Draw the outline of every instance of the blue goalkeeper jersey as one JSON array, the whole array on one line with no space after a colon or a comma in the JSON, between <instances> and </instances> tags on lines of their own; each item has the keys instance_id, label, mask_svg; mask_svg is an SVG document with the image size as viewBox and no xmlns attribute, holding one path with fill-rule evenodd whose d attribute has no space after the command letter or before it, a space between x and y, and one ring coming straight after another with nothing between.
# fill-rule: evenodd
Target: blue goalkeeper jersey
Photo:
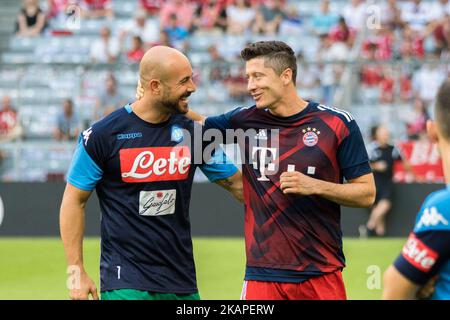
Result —
<instances>
[{"instance_id":1,"label":"blue goalkeeper jersey","mask_svg":"<svg viewBox=\"0 0 450 320\"><path fill-rule=\"evenodd\" d=\"M167 121L157 124L151 124L139 118L132 110L131 106L127 105L98 122L81 134L68 174L68 183L80 189L90 191L96 189L101 209L101 253L100 272L101 292L124 288L166 293L196 293L197 289L189 219L189 205L194 173L198 165L211 182L229 177L237 173L237 168L227 160L221 151L215 153L213 160L222 156L225 164L210 161L197 163L194 159L199 143L201 153L205 146L200 142L195 145L194 130L198 130L192 121L181 115L172 115ZM201 135L203 129L199 126Z\"/></svg>"},{"instance_id":2,"label":"blue goalkeeper jersey","mask_svg":"<svg viewBox=\"0 0 450 320\"><path fill-rule=\"evenodd\" d=\"M439 277L436 284L434 293L431 298L437 300L450 300L450 191L450 184L447 188L430 194L425 201L416 219L415 226L394 265L398 271L411 281L419 285L423 285L433 276L438 275Z\"/></svg>"}]
</instances>

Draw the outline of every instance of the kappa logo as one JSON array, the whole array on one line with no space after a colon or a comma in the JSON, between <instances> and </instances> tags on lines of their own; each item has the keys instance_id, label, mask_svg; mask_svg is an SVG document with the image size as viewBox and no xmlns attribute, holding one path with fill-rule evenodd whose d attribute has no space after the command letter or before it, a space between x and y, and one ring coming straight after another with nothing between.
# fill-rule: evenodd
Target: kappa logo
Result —
<instances>
[{"instance_id":1,"label":"kappa logo","mask_svg":"<svg viewBox=\"0 0 450 320\"><path fill-rule=\"evenodd\" d=\"M436 226L441 223L444 225L448 225L448 221L438 212L436 207L432 207L430 208L426 208L417 225L417 228L421 228L423 226L429 227L430 226Z\"/></svg>"},{"instance_id":2,"label":"kappa logo","mask_svg":"<svg viewBox=\"0 0 450 320\"><path fill-rule=\"evenodd\" d=\"M117 137L118 140L133 139L139 138L143 137L143 134L140 132L136 132L132 133L128 133L118 134Z\"/></svg>"},{"instance_id":3,"label":"kappa logo","mask_svg":"<svg viewBox=\"0 0 450 320\"><path fill-rule=\"evenodd\" d=\"M83 131L83 138L85 143L85 147L86 146L90 136L92 132L92 127L89 128Z\"/></svg>"},{"instance_id":4,"label":"kappa logo","mask_svg":"<svg viewBox=\"0 0 450 320\"><path fill-rule=\"evenodd\" d=\"M306 146L311 147L315 146L318 143L319 139L320 131L315 128L308 127L307 129L303 129L302 131L304 134L303 138L303 142Z\"/></svg>"},{"instance_id":5,"label":"kappa logo","mask_svg":"<svg viewBox=\"0 0 450 320\"><path fill-rule=\"evenodd\" d=\"M269 139L267 137L267 133L265 129L261 130L259 130L259 132L255 135L255 139L258 140L265 140Z\"/></svg>"}]
</instances>

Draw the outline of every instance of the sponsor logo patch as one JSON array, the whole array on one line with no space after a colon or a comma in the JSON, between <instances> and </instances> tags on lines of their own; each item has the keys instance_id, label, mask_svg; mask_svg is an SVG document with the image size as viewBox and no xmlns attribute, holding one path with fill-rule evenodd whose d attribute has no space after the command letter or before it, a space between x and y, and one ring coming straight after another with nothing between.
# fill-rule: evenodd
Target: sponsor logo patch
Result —
<instances>
[{"instance_id":1,"label":"sponsor logo patch","mask_svg":"<svg viewBox=\"0 0 450 320\"><path fill-rule=\"evenodd\" d=\"M411 233L407 241L402 250L402 254L405 259L412 265L419 270L423 272L429 272L439 256L437 252L436 252L430 248L424 243L416 237L414 233Z\"/></svg>"},{"instance_id":2,"label":"sponsor logo patch","mask_svg":"<svg viewBox=\"0 0 450 320\"><path fill-rule=\"evenodd\" d=\"M160 181L184 180L188 178L191 161L191 156L189 148L185 145L180 147L157 147L137 148L121 149L119 153L120 157L120 164L122 181L129 183L136 183Z\"/></svg>"},{"instance_id":3,"label":"sponsor logo patch","mask_svg":"<svg viewBox=\"0 0 450 320\"><path fill-rule=\"evenodd\" d=\"M176 193L176 189L172 189L168 190L148 191L140 191L139 210L139 214L145 216L158 216L171 214L175 214Z\"/></svg>"}]
</instances>

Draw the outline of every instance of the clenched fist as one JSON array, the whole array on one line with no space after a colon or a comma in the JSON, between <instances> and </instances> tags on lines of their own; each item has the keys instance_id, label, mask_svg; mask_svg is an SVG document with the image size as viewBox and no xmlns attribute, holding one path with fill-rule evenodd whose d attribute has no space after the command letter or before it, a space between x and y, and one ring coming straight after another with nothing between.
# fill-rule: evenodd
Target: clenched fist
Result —
<instances>
[{"instance_id":1,"label":"clenched fist","mask_svg":"<svg viewBox=\"0 0 450 320\"><path fill-rule=\"evenodd\" d=\"M280 179L280 187L284 194L310 195L317 194L319 189L320 180L312 178L300 172L295 171L293 172L285 172L281 174Z\"/></svg>"}]
</instances>

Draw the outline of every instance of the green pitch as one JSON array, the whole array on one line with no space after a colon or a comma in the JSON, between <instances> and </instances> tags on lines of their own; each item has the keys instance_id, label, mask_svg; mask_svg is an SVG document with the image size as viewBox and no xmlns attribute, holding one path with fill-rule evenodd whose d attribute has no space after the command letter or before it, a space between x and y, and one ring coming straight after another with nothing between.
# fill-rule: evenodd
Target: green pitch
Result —
<instances>
[{"instance_id":1,"label":"green pitch","mask_svg":"<svg viewBox=\"0 0 450 320\"><path fill-rule=\"evenodd\" d=\"M0 300L7 299L68 299L68 293L66 286L66 267L61 240L54 238L47 239L39 238L0 238ZM243 280L245 260L243 240L236 238L195 238L194 247L197 271L198 285L202 299L239 299ZM344 277L349 299L379 299L381 294L382 273L395 258L400 251L405 239L372 239L368 240L350 239L344 239L344 249L347 261L347 266L344 272ZM85 240L84 260L86 269L99 287L99 240L92 238Z\"/></svg>"}]
</instances>

